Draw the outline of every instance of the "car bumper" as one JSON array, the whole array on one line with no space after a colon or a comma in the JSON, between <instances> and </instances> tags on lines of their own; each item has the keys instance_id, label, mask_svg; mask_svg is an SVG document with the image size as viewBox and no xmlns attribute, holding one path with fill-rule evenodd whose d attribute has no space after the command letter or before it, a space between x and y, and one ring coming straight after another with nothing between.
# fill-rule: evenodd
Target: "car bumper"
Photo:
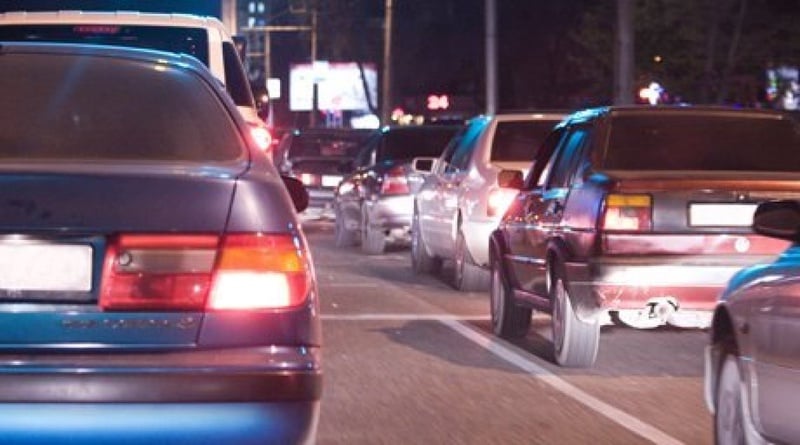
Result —
<instances>
[{"instance_id":1,"label":"car bumper","mask_svg":"<svg viewBox=\"0 0 800 445\"><path fill-rule=\"evenodd\" d=\"M161 403L157 404L129 403L0 403L0 436L5 444L38 444L79 443L84 445L101 444L156 444L160 443L196 445L203 444L292 444L314 443L319 416L320 402L306 402L252 403Z\"/></svg>"},{"instance_id":2,"label":"car bumper","mask_svg":"<svg viewBox=\"0 0 800 445\"><path fill-rule=\"evenodd\" d=\"M376 200L368 201L370 220L372 226L386 230L399 229L410 230L410 227L413 214L413 195L402 195L400 196L382 197Z\"/></svg>"},{"instance_id":3,"label":"car bumper","mask_svg":"<svg viewBox=\"0 0 800 445\"><path fill-rule=\"evenodd\" d=\"M488 267L489 263L489 240L492 232L497 228L500 217L493 219L484 219L480 220L464 221L462 228L467 248L475 264L484 267Z\"/></svg>"},{"instance_id":4,"label":"car bumper","mask_svg":"<svg viewBox=\"0 0 800 445\"><path fill-rule=\"evenodd\" d=\"M318 349L310 348L278 347L261 347L183 352L106 354L1 354L0 359L0 403L26 403L214 403L299 402L320 400L322 380Z\"/></svg>"},{"instance_id":5,"label":"car bumper","mask_svg":"<svg viewBox=\"0 0 800 445\"><path fill-rule=\"evenodd\" d=\"M579 310L585 315L600 311L639 310L656 301L670 298L681 311L701 311L708 319L716 304L717 299L731 277L739 270L762 260L766 261L773 257L710 257L696 256L677 259L665 258L605 258L589 263L567 263L567 270L570 291Z\"/></svg>"}]
</instances>

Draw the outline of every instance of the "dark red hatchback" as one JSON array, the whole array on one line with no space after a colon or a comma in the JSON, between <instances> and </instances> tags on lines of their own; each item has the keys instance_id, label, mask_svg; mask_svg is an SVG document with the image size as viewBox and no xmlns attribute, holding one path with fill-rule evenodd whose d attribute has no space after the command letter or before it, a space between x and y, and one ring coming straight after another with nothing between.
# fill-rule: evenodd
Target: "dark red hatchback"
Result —
<instances>
[{"instance_id":1,"label":"dark red hatchback","mask_svg":"<svg viewBox=\"0 0 800 445\"><path fill-rule=\"evenodd\" d=\"M528 330L532 309L552 313L553 336L556 361L563 366L590 366L596 358L600 325L612 321L638 328L651 328L667 324L680 327L707 327L718 295L732 275L743 267L769 258L785 249L788 243L754 234L751 229L753 212L760 202L778 198L800 198L800 128L795 121L778 112L705 107L613 107L577 112L560 124L543 144L526 179L509 171L502 175L506 184L522 189L490 240L492 272L491 303L494 333L503 336L523 336Z\"/></svg>"}]
</instances>

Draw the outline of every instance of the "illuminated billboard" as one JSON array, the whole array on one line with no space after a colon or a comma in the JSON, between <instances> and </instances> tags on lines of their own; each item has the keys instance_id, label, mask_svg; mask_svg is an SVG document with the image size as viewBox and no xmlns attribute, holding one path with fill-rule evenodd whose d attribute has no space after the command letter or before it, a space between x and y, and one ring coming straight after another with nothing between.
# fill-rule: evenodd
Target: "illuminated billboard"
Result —
<instances>
[{"instance_id":1,"label":"illuminated billboard","mask_svg":"<svg viewBox=\"0 0 800 445\"><path fill-rule=\"evenodd\" d=\"M787 66L781 66L779 67L767 69L766 74L767 80L766 95L767 99L773 108L796 111L800 109L800 71L797 67Z\"/></svg>"},{"instance_id":2,"label":"illuminated billboard","mask_svg":"<svg viewBox=\"0 0 800 445\"><path fill-rule=\"evenodd\" d=\"M289 103L291 111L308 111L312 110L313 84L316 79L318 92L318 109L324 111L363 110L370 110L364 85L366 85L372 105L377 107L377 72L374 64L368 63L362 64L363 70L363 79L357 63L353 62L331 63L319 61L315 63L292 64L290 68L289 91Z\"/></svg>"}]
</instances>

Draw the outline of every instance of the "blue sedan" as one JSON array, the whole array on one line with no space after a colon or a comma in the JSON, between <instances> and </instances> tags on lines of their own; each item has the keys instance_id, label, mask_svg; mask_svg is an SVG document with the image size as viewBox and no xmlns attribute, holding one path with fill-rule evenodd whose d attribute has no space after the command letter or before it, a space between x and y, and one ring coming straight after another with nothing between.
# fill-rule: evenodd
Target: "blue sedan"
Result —
<instances>
[{"instance_id":1,"label":"blue sedan","mask_svg":"<svg viewBox=\"0 0 800 445\"><path fill-rule=\"evenodd\" d=\"M0 442L7 443L259 443L313 443L321 395L320 328L316 282L307 242L297 222L296 211L306 205L308 197L299 181L281 177L253 140L248 128L224 90L201 63L191 57L145 50L75 45L0 43L0 256Z\"/></svg>"}]
</instances>

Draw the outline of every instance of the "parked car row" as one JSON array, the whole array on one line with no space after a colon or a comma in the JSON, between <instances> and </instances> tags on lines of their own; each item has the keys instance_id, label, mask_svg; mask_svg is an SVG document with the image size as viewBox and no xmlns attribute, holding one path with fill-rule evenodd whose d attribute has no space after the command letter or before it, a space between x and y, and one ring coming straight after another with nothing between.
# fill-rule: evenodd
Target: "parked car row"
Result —
<instances>
[{"instance_id":1,"label":"parked car row","mask_svg":"<svg viewBox=\"0 0 800 445\"><path fill-rule=\"evenodd\" d=\"M319 300L311 255L297 215L308 203L308 194L299 180L278 174L255 128L264 129L252 120L252 100L238 55L218 21L194 17L70 12L0 14L0 182L0 326L0 435L5 443L218 443L257 444L313 443L319 416L322 380Z\"/></svg>"},{"instance_id":2,"label":"parked car row","mask_svg":"<svg viewBox=\"0 0 800 445\"><path fill-rule=\"evenodd\" d=\"M404 204L395 208L411 208L411 267L418 273L438 272L444 260L454 263L454 287L468 292L488 288L492 328L499 337L514 338L528 334L533 310L551 314L554 360L563 367L590 367L597 358L601 327L612 322L644 330L666 325L710 329L710 343L706 355L706 400L715 417L717 443L796 443L800 435L792 408L800 396L800 355L797 347L800 322L800 129L795 119L779 112L711 107L631 107L603 107L572 113L505 114L475 117L435 153L407 150L400 182L387 173L396 167L379 157L360 160L359 173L341 183L337 190L336 242L339 247L361 242L368 253L381 253L391 226L376 225L373 211L396 190L402 189ZM404 232L408 223L408 211L402 214Z\"/></svg>"}]
</instances>

